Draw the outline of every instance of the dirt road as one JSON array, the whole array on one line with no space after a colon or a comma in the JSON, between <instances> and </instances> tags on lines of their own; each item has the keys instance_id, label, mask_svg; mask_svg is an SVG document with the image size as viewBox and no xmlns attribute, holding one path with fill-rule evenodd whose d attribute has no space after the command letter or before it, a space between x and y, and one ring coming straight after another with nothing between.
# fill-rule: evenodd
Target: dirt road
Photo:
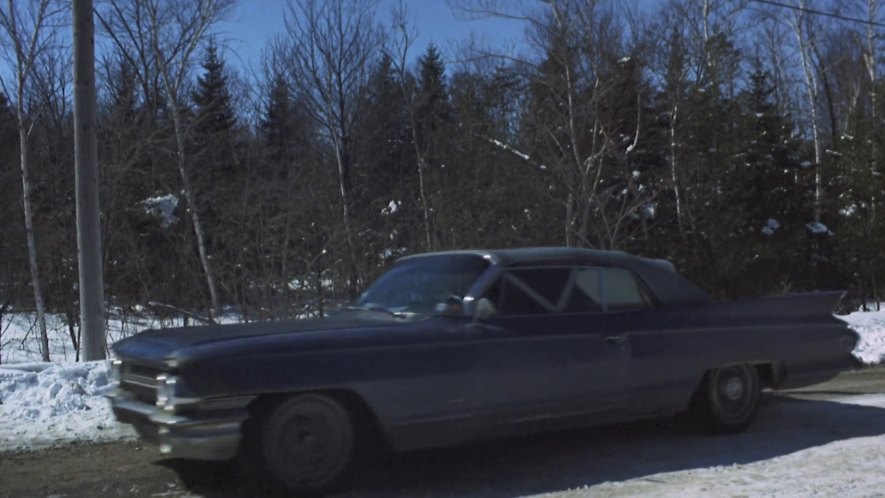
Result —
<instances>
[{"instance_id":1,"label":"dirt road","mask_svg":"<svg viewBox=\"0 0 885 498\"><path fill-rule=\"evenodd\" d=\"M848 471L856 472L854 489L862 496L865 490L885 489L885 477L864 477L871 473L885 476L885 447L877 454L877 438L885 438L885 367L847 373L828 383L788 393L767 394L756 423L746 434L724 437L708 437L673 421L660 421L524 438L460 448L400 455L365 469L357 477L353 491L344 496L473 496L494 497L548 494L555 496L666 494L667 489L684 490L694 477L717 481L719 475L735 480L736 489L765 490L789 477L808 483L795 469L780 477L775 470L761 471L755 468L778 469L771 461L785 461L783 469L791 469L790 457L806 462L825 490L838 492L821 473L831 469L833 482L844 482ZM177 461L161 458L155 447L133 443L72 446L36 452L0 455L0 496L243 496L255 492L243 488L230 466ZM868 469L840 468L832 460L833 452L856 441L875 448L863 458ZM749 475L715 471L741 468L754 469ZM710 491L708 482L696 481L697 489ZM817 471L813 458L827 459Z\"/></svg>"}]
</instances>

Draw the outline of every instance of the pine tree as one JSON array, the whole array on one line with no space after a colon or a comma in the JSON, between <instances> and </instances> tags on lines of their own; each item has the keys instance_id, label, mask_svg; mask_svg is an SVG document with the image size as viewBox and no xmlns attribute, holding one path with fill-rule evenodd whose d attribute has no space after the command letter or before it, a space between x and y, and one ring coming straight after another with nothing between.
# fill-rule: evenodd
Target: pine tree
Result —
<instances>
[{"instance_id":1,"label":"pine tree","mask_svg":"<svg viewBox=\"0 0 885 498\"><path fill-rule=\"evenodd\" d=\"M885 115L885 105L879 104L882 108L873 111L869 97L865 96L866 102L853 108L853 112L848 116L846 128L837 145L842 154L841 158L834 162L832 184L827 186L828 191L840 193L835 198L831 210L835 215L834 230L838 237L838 248L836 252L839 266L850 283L852 294L863 301L880 302L882 295L880 285L885 279L885 257L881 248L885 245L885 175L881 166L885 143L883 120L873 117ZM885 89L885 82L879 82ZM882 96L882 88L877 91Z\"/></svg>"},{"instance_id":2,"label":"pine tree","mask_svg":"<svg viewBox=\"0 0 885 498\"><path fill-rule=\"evenodd\" d=\"M8 301L13 301L15 289L24 288L26 274L20 270L27 267L27 252L24 245L25 235L21 220L21 181L16 162L18 154L18 138L14 110L10 108L8 99L4 93L0 91L0 184L4 185L6 194L0 198L0 237L4 241L0 246L0 298L0 307Z\"/></svg>"},{"instance_id":3,"label":"pine tree","mask_svg":"<svg viewBox=\"0 0 885 498\"><path fill-rule=\"evenodd\" d=\"M735 213L732 201L725 196L734 156L743 152L746 145L735 139L741 110L732 96L733 76L731 70L741 61L741 55L730 38L725 33L714 33L705 43L702 58L703 68L693 73L694 79L683 83L677 78L667 90L673 93L667 97L679 102L677 127L671 139L671 162L675 160L678 165L678 180L681 191L681 223L683 234L674 251L684 259L680 262L684 271L702 287L721 296L735 297L738 292L734 286L733 271L742 264L743 254L734 247L741 236L739 227L727 217ZM689 56L678 49L672 55L674 63L681 60L687 66L691 63L681 58ZM673 68L676 73L680 73L680 68Z\"/></svg>"},{"instance_id":4,"label":"pine tree","mask_svg":"<svg viewBox=\"0 0 885 498\"><path fill-rule=\"evenodd\" d=\"M218 46L210 39L201 66L204 73L197 78L196 88L191 97L194 105L189 128L191 150L189 154L196 202L200 209L207 236L206 245L207 251L217 262L217 276L221 288L230 291L241 272L246 237L245 228L249 214L243 208L250 185L239 158L242 146L239 142L224 63L218 53ZM241 296L228 296L228 300L234 298L239 303Z\"/></svg>"},{"instance_id":5,"label":"pine tree","mask_svg":"<svg viewBox=\"0 0 885 498\"><path fill-rule=\"evenodd\" d=\"M429 167L436 164L439 159L443 128L448 121L451 112L445 79L445 66L440 53L434 44L430 44L423 56L419 60L416 114L417 114L417 132L419 145L425 152L425 160Z\"/></svg>"},{"instance_id":6,"label":"pine tree","mask_svg":"<svg viewBox=\"0 0 885 498\"><path fill-rule=\"evenodd\" d=\"M725 164L727 173L721 180L723 202L720 220L726 227L731 240L720 249L719 255L732 261L727 271L735 296L775 292L804 286L803 275L809 272L808 239L806 225L811 218L812 197L799 158L800 143L792 137L793 125L789 117L781 114L774 101L774 87L760 61L756 60L747 91L738 96L740 111L732 141L738 145Z\"/></svg>"},{"instance_id":7,"label":"pine tree","mask_svg":"<svg viewBox=\"0 0 885 498\"><path fill-rule=\"evenodd\" d=\"M282 74L276 74L272 80L263 114L259 123L259 130L267 164L261 177L274 179L283 182L292 177L294 173L293 169L298 169L303 159L308 154L309 142L313 139L309 134L308 120L302 108L292 96L289 83Z\"/></svg>"},{"instance_id":8,"label":"pine tree","mask_svg":"<svg viewBox=\"0 0 885 498\"><path fill-rule=\"evenodd\" d=\"M224 62L218 57L218 48L213 39L209 41L201 67L205 73L197 78L197 88L192 96L196 109L194 120L194 131L197 136L204 135L208 136L231 132L235 124L235 119L231 104L231 100L228 88L228 79L225 73Z\"/></svg>"},{"instance_id":9,"label":"pine tree","mask_svg":"<svg viewBox=\"0 0 885 498\"><path fill-rule=\"evenodd\" d=\"M403 86L389 56L384 55L374 69L369 81L365 111L361 116L356 131L366 138L361 141L359 153L362 165L355 185L357 210L355 214L371 229L371 236L364 239L371 245L370 253L382 255L379 262L384 262L405 252L413 252L421 249L421 221L418 181L414 171L416 160L409 125L408 105L404 99ZM411 89L413 82L411 78L404 84ZM373 268L373 273L381 269L384 265Z\"/></svg>"}]
</instances>

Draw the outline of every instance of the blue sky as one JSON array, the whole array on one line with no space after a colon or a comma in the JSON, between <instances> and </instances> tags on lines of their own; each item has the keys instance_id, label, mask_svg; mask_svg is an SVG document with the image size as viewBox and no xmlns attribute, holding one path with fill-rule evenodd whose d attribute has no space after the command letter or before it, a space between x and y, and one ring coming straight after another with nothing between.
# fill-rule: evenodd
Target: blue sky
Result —
<instances>
[{"instance_id":1,"label":"blue sky","mask_svg":"<svg viewBox=\"0 0 885 498\"><path fill-rule=\"evenodd\" d=\"M474 36L496 48L507 49L521 41L524 28L521 22L499 19L488 19L479 21L458 20L445 0L404 0L409 16L418 36L411 50L415 58L432 42L440 48L447 59L454 58L458 44ZM240 0L229 21L219 26L223 38L227 38L228 52L224 58L235 68L242 69L259 67L261 53L268 40L284 31L284 13L287 9L285 0ZM386 25L390 22L392 9L398 4L398 0L380 0L377 12L377 19Z\"/></svg>"}]
</instances>

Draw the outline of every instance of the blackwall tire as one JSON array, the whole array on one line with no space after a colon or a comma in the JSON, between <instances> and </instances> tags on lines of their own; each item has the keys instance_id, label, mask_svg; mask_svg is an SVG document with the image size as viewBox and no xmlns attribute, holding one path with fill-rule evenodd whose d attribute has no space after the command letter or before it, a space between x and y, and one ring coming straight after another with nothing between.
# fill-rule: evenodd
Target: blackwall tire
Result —
<instances>
[{"instance_id":1,"label":"blackwall tire","mask_svg":"<svg viewBox=\"0 0 885 498\"><path fill-rule=\"evenodd\" d=\"M757 371L752 365L741 364L710 370L706 375L693 401L693 410L713 433L723 434L743 432L755 420L760 397L760 383Z\"/></svg>"},{"instance_id":2,"label":"blackwall tire","mask_svg":"<svg viewBox=\"0 0 885 498\"><path fill-rule=\"evenodd\" d=\"M346 487L353 470L356 450L354 425L350 414L341 402L332 397L316 394L305 394L295 396L283 402L269 413L260 431L261 456L270 474L296 495L316 495L340 490Z\"/></svg>"}]
</instances>

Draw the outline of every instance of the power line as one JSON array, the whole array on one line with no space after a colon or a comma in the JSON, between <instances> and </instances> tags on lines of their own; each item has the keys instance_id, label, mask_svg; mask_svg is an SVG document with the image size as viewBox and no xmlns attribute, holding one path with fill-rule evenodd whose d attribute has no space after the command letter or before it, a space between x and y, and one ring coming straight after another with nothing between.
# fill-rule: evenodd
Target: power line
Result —
<instances>
[{"instance_id":1,"label":"power line","mask_svg":"<svg viewBox=\"0 0 885 498\"><path fill-rule=\"evenodd\" d=\"M771 0L750 0L750 1L763 4L791 9L810 14L816 15L820 15L846 21L853 22L885 28L885 24L879 22L846 16L835 13L822 11L801 6L793 5Z\"/></svg>"}]
</instances>

